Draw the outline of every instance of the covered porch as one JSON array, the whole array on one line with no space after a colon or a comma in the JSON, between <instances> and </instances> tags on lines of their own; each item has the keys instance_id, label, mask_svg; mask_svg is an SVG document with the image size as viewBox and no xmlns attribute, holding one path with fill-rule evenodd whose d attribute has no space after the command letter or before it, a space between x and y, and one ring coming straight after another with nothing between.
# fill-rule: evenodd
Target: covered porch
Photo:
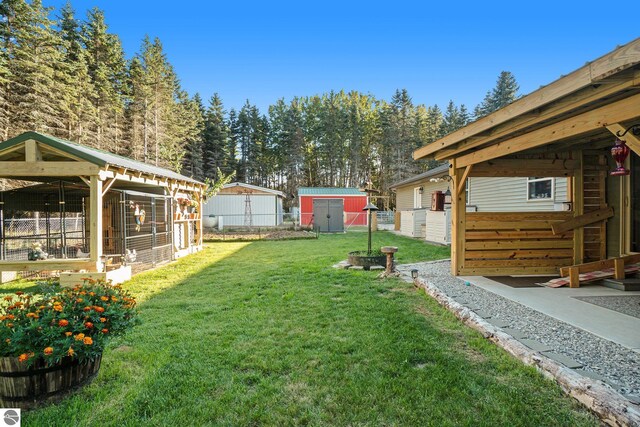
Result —
<instances>
[{"instance_id":1,"label":"covered porch","mask_svg":"<svg viewBox=\"0 0 640 427\"><path fill-rule=\"evenodd\" d=\"M572 287L580 286L581 273L612 267L611 276L625 277L625 266L637 262L636 253L640 252L640 138L640 38L495 112L433 143L416 150L415 159L431 158L450 161L449 173L452 179L452 255L451 270L454 275L473 276L564 274ZM528 212L467 212L465 188L469 177L528 177L531 192L546 197L544 178L567 178L567 200L562 201L563 210ZM610 175L618 166L612 157L611 149L617 139L623 141L631 150L623 165L631 174Z\"/></svg>"}]
</instances>

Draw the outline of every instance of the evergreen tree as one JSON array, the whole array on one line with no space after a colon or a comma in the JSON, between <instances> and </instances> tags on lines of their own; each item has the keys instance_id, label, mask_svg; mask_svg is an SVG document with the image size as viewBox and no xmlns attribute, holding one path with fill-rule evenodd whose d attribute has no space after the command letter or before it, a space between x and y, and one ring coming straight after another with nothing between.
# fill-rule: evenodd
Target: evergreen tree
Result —
<instances>
[{"instance_id":1,"label":"evergreen tree","mask_svg":"<svg viewBox=\"0 0 640 427\"><path fill-rule=\"evenodd\" d=\"M63 104L64 138L81 143L88 143L96 138L91 129L97 121L96 111L92 102L97 97L89 73L88 67L87 52L83 46L79 23L76 19L71 4L67 3L61 10L60 25L60 35L65 44L63 67L63 82L66 90L60 94Z\"/></svg>"},{"instance_id":2,"label":"evergreen tree","mask_svg":"<svg viewBox=\"0 0 640 427\"><path fill-rule=\"evenodd\" d=\"M48 16L50 9L43 7L41 0L35 0L28 4L23 1L15 0L2 3L3 27L2 35L3 39L2 43L6 49L7 70L11 77L7 84L6 98L8 105L10 124L7 134L14 135L28 130L32 130L58 134L63 125L61 118L63 109L59 95L65 91L61 78L62 50L63 42L58 33L53 29L54 23Z\"/></svg>"},{"instance_id":3,"label":"evergreen tree","mask_svg":"<svg viewBox=\"0 0 640 427\"><path fill-rule=\"evenodd\" d=\"M482 103L477 106L474 110L474 116L477 118L483 117L508 105L519 98L518 92L519 90L519 86L515 78L511 72L506 71L502 71L497 80L496 85L492 90L488 91Z\"/></svg>"},{"instance_id":4,"label":"evergreen tree","mask_svg":"<svg viewBox=\"0 0 640 427\"><path fill-rule=\"evenodd\" d=\"M177 140L183 143L184 150L180 150L180 143L177 150L183 152L181 169L182 173L195 179L204 180L203 165L203 141L204 119L204 107L198 93L191 100L184 91L180 91L178 98L178 105L180 114L177 116L179 123L180 132L177 136Z\"/></svg>"},{"instance_id":5,"label":"evergreen tree","mask_svg":"<svg viewBox=\"0 0 640 427\"><path fill-rule=\"evenodd\" d=\"M235 163L230 161L229 146L229 131L227 122L225 120L225 113L221 98L216 92L211 98L209 105L204 115L203 146L203 162L204 176L214 180L218 180L217 171L218 169L227 175L235 170Z\"/></svg>"},{"instance_id":6,"label":"evergreen tree","mask_svg":"<svg viewBox=\"0 0 640 427\"><path fill-rule=\"evenodd\" d=\"M443 136L451 133L467 125L469 121L469 116L466 107L463 105L459 108L455 105L453 101L451 100L448 105L445 113L443 118L441 130L440 134Z\"/></svg>"},{"instance_id":7,"label":"evergreen tree","mask_svg":"<svg viewBox=\"0 0 640 427\"><path fill-rule=\"evenodd\" d=\"M124 102L126 67L126 63L120 40L116 35L108 33L103 12L97 7L88 12L88 21L82 26L82 34L86 48L88 69L95 92L92 102L96 112L96 121L93 126L95 134L95 146L102 149L108 145L113 151L129 151L121 146L122 142L124 119Z\"/></svg>"}]
</instances>

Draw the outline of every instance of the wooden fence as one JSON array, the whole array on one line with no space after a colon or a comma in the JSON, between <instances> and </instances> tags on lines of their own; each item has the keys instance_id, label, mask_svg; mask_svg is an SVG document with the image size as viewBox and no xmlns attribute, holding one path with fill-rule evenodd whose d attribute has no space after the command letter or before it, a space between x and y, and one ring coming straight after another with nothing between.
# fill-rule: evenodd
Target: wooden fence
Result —
<instances>
[{"instance_id":1,"label":"wooden fence","mask_svg":"<svg viewBox=\"0 0 640 427\"><path fill-rule=\"evenodd\" d=\"M554 235L551 224L567 221L573 217L573 212L467 212L464 240L464 261L460 271L460 275L499 275L522 274L557 274L560 267L572 265L574 260L574 247L573 230Z\"/></svg>"}]
</instances>

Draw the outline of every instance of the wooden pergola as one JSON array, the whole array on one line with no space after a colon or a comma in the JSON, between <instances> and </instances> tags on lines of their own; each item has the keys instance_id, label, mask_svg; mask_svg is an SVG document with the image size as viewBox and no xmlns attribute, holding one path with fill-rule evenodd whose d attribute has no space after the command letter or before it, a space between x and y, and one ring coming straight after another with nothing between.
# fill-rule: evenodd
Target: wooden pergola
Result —
<instances>
[{"instance_id":1,"label":"wooden pergola","mask_svg":"<svg viewBox=\"0 0 640 427\"><path fill-rule=\"evenodd\" d=\"M89 190L87 211L89 244L88 256L83 258L57 259L49 259L34 261L0 261L0 271L79 271L97 272L104 268L103 257L103 199L109 190L118 188L153 192L175 198L179 194L188 193L202 205L205 184L171 171L61 139L35 132L27 132L0 144L0 178L45 183L58 180L86 186ZM197 241L200 247L202 243L201 218L197 227L198 232Z\"/></svg>"},{"instance_id":2,"label":"wooden pergola","mask_svg":"<svg viewBox=\"0 0 640 427\"><path fill-rule=\"evenodd\" d=\"M452 273L456 275L500 275L557 273L564 267L563 273L572 275L616 265L618 277L626 261L634 261L635 244L632 240L633 225L632 216L639 212L638 203L632 199L632 190L638 187L631 178L639 172L640 139L630 131L622 137L633 151L626 164L632 169L631 176L615 177L608 175L615 165L609 152L617 136L631 126L640 123L640 39L636 39L571 73L493 113L414 152L414 159L430 158L449 161L453 187L452 208ZM567 177L571 210L566 212L466 212L465 186L469 177Z\"/></svg>"}]
</instances>

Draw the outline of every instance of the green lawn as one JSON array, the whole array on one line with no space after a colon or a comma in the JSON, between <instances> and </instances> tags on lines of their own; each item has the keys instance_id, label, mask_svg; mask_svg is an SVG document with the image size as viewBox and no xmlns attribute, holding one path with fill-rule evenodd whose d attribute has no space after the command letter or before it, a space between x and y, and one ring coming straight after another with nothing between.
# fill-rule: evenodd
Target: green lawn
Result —
<instances>
[{"instance_id":1,"label":"green lawn","mask_svg":"<svg viewBox=\"0 0 640 427\"><path fill-rule=\"evenodd\" d=\"M257 425L435 425L510 426L597 425L597 421L552 383L499 350L409 284L394 279L378 280L375 272L335 270L331 265L345 258L348 251L366 249L366 233L351 233L344 235L323 235L317 240L209 244L204 251L157 270L138 275L125 286L139 297L142 323L107 349L99 377L89 386L59 404L25 414L24 425L52 426L89 425L223 425L234 426ZM399 262L448 257L448 250L379 231L374 236L374 246L399 245Z\"/></svg>"}]
</instances>

